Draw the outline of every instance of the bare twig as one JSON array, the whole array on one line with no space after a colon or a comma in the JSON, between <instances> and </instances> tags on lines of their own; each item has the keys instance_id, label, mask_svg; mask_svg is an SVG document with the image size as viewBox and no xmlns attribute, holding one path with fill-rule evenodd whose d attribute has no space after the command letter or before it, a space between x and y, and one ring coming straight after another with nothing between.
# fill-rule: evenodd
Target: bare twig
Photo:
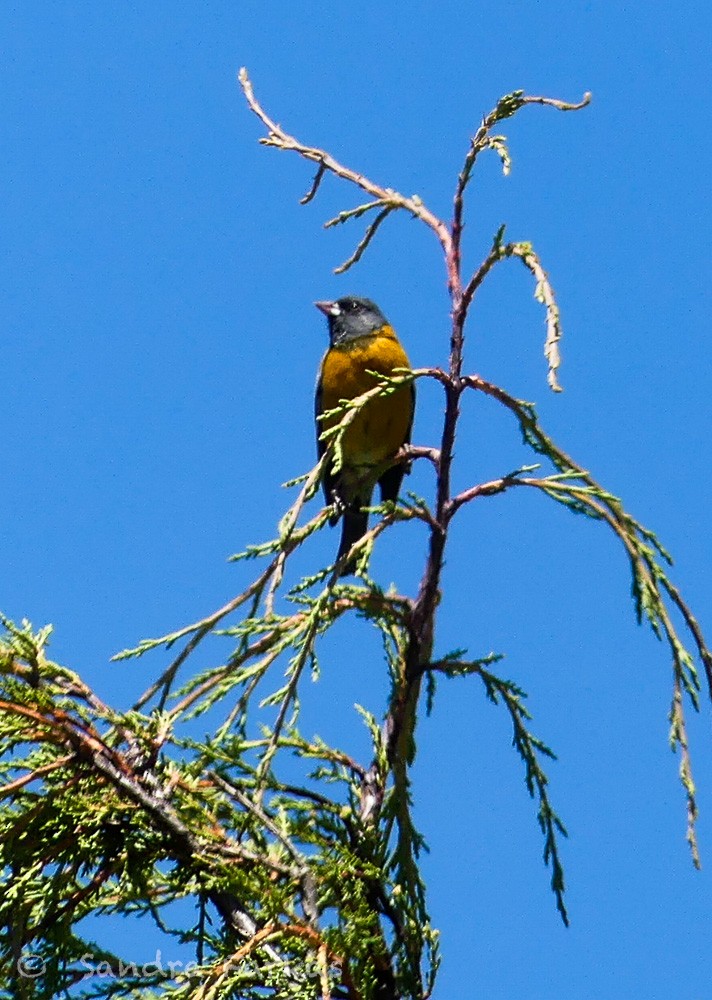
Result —
<instances>
[{"instance_id":1,"label":"bare twig","mask_svg":"<svg viewBox=\"0 0 712 1000\"><path fill-rule=\"evenodd\" d=\"M335 274L340 274L345 272L356 263L358 262L370 243L380 225L394 209L393 206L387 206L378 214L374 220L367 228L361 240L354 251L349 258L333 270Z\"/></svg>"},{"instance_id":2,"label":"bare twig","mask_svg":"<svg viewBox=\"0 0 712 1000\"><path fill-rule=\"evenodd\" d=\"M327 171L359 187L385 206L395 209L402 209L419 218L435 233L446 254L451 246L451 237L447 226L428 209L417 195L407 197L392 189L380 186L356 171L344 166L323 149L306 145L287 133L273 120L268 116L255 97L252 85L246 69L239 70L238 79L250 108L266 127L268 132L267 137L260 140L262 144L296 152L304 158L319 164L318 179ZM309 193L313 197L314 188L318 185L314 183Z\"/></svg>"},{"instance_id":3,"label":"bare twig","mask_svg":"<svg viewBox=\"0 0 712 1000\"><path fill-rule=\"evenodd\" d=\"M557 99L541 96L523 95L522 104L536 104L550 106L558 110L565 111L574 111L581 110L590 104L592 97L591 92L585 92L581 101L576 103L567 102Z\"/></svg>"},{"instance_id":4,"label":"bare twig","mask_svg":"<svg viewBox=\"0 0 712 1000\"><path fill-rule=\"evenodd\" d=\"M300 200L300 204L305 205L309 203L315 196L326 171L326 166L322 163L320 163L312 183L312 185L306 195Z\"/></svg>"}]
</instances>

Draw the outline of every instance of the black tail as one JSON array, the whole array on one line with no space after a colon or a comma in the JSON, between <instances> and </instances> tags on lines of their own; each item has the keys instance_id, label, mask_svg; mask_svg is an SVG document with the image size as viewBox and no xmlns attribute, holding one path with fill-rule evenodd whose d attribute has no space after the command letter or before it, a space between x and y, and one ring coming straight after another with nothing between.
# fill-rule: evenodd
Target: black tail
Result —
<instances>
[{"instance_id":1,"label":"black tail","mask_svg":"<svg viewBox=\"0 0 712 1000\"><path fill-rule=\"evenodd\" d=\"M354 544L365 534L368 528L368 514L357 507L349 507L344 511L342 522L342 532L340 544L337 556L337 560L346 555ZM340 576L345 576L355 574L357 559L351 559L340 571Z\"/></svg>"},{"instance_id":2,"label":"black tail","mask_svg":"<svg viewBox=\"0 0 712 1000\"><path fill-rule=\"evenodd\" d=\"M385 471L379 480L381 498L381 502L391 501L397 502L402 482L405 474L410 471L410 465L401 464L394 465Z\"/></svg>"}]
</instances>

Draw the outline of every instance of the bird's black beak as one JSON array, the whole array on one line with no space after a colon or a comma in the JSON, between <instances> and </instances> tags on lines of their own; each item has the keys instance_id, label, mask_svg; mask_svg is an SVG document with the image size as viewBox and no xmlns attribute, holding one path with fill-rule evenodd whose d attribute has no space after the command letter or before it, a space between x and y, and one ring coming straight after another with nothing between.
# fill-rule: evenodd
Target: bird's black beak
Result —
<instances>
[{"instance_id":1,"label":"bird's black beak","mask_svg":"<svg viewBox=\"0 0 712 1000\"><path fill-rule=\"evenodd\" d=\"M313 303L317 308L328 317L338 315L339 309L337 303L334 301L323 300Z\"/></svg>"}]
</instances>

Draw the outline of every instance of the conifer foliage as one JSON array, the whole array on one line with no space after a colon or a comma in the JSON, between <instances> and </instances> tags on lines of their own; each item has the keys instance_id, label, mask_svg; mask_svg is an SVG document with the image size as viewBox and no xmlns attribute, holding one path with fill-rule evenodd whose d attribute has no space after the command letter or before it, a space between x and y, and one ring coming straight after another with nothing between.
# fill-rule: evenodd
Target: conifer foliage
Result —
<instances>
[{"instance_id":1,"label":"conifer foliage","mask_svg":"<svg viewBox=\"0 0 712 1000\"><path fill-rule=\"evenodd\" d=\"M696 620L668 575L669 556L651 532L544 432L533 405L465 369L465 326L481 285L498 263L517 258L530 274L545 316L544 352L550 389L558 391L560 315L549 277L531 243L508 242L502 226L471 276L461 274L463 215L468 185L480 155L494 151L507 174L511 165L507 142L496 127L531 104L572 112L586 106L589 94L578 105L516 91L503 97L475 130L455 185L452 220L442 221L417 197L377 183L287 133L261 108L245 70L239 78L247 103L265 129L263 145L293 152L317 167L303 203L314 199L327 175L339 178L366 199L325 223L329 227L364 220L363 234L338 272L354 267L391 213L405 212L431 231L441 247L451 302L449 366L399 371L331 413L325 453L317 467L290 485L296 494L273 539L234 556L255 566L250 584L221 608L193 623L118 654L117 659L145 657L159 675L128 712L103 703L77 670L53 662L47 653L50 630L4 619L0 648L0 869L0 977L7 996L46 998L58 996L330 1000L424 1000L432 994L439 964L438 933L431 925L419 858L424 843L411 814L411 769L416 753L416 720L431 706L439 677L481 684L484 695L508 714L527 789L536 805L555 904L567 923L561 850L565 829L552 804L545 765L554 754L532 729L523 690L499 672L499 655L470 658L462 648L436 658L434 640L439 605L449 597L440 584L451 525L462 508L509 491L532 490L614 532L630 565L635 612L668 646L672 667L670 742L679 753L690 849L697 865L695 793L685 727L684 702L699 706L698 664L712 683L712 659ZM405 447L395 459L430 463L433 493L376 506L371 528L349 554L361 567L356 581L342 579L339 562L293 584L287 571L290 556L326 526L330 510L319 510L318 491L326 462L339 462L342 434L368 400L415 380L434 380L444 397L443 418L434 441ZM307 697L304 680L318 675L321 638L345 615L380 634L391 689L385 706L357 706L370 736L370 757L362 761L300 729L300 698ZM454 493L451 478L462 396L476 392L505 410L533 456L532 464ZM415 595L385 591L368 574L369 555L381 534L404 519L420 522L424 541L422 577ZM92 934L119 914L149 921L187 960L136 967L117 944L111 951L94 943ZM197 649L211 651L210 666L195 667ZM207 712L212 725L206 737L195 720ZM420 725L421 752L427 753L427 730ZM452 637L464 646L470 635Z\"/></svg>"}]
</instances>

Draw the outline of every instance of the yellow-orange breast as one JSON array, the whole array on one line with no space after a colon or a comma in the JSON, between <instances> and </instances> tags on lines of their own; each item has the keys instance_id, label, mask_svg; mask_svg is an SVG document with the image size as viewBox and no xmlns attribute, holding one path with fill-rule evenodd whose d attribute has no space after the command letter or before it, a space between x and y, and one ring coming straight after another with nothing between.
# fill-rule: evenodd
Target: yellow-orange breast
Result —
<instances>
[{"instance_id":1,"label":"yellow-orange breast","mask_svg":"<svg viewBox=\"0 0 712 1000\"><path fill-rule=\"evenodd\" d=\"M330 347L323 359L320 374L321 396L321 412L336 408L341 400L355 398L372 388L376 383L369 370L390 376L396 368L410 368L407 355L390 326L386 326L370 335ZM342 445L345 464L356 466L366 466L379 464L394 454L406 440L413 416L412 387L405 384L391 394L370 400L357 415L344 434ZM338 423L341 418L336 417L324 422L323 426L328 427Z\"/></svg>"}]
</instances>

